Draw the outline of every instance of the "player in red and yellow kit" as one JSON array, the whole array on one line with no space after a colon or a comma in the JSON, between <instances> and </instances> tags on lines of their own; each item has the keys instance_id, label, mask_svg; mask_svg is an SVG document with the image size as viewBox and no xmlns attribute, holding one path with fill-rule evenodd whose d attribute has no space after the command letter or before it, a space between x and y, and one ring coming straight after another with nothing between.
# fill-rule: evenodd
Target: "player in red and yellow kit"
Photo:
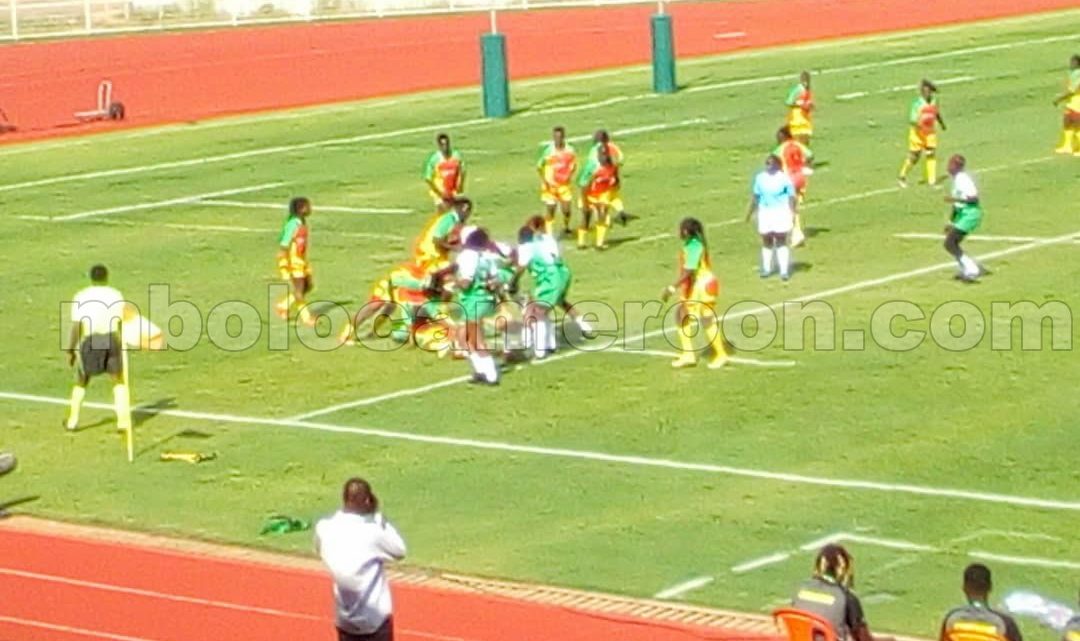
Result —
<instances>
[{"instance_id":1,"label":"player in red and yellow kit","mask_svg":"<svg viewBox=\"0 0 1080 641\"><path fill-rule=\"evenodd\" d=\"M1070 60L1070 70L1065 92L1056 98L1054 102L1055 105L1064 104L1065 108L1063 119L1063 138L1061 146L1055 149L1056 153L1080 156L1080 54L1072 56Z\"/></svg>"},{"instance_id":2,"label":"player in red and yellow kit","mask_svg":"<svg viewBox=\"0 0 1080 641\"><path fill-rule=\"evenodd\" d=\"M446 212L451 208L455 199L464 191L465 179L465 167L461 154L452 148L449 135L445 133L439 133L436 139L438 149L428 157L423 172L423 179L429 188L429 192L438 213Z\"/></svg>"},{"instance_id":3,"label":"player in red and yellow kit","mask_svg":"<svg viewBox=\"0 0 1080 641\"><path fill-rule=\"evenodd\" d=\"M606 249L606 235L612 220L612 210L625 214L620 192L619 169L609 152L607 145L597 145L595 159L591 158L581 174L578 181L582 196L582 223L577 232L578 248L587 248L587 238L592 215L596 215L596 234L595 245L597 249Z\"/></svg>"},{"instance_id":4,"label":"player in red and yellow kit","mask_svg":"<svg viewBox=\"0 0 1080 641\"><path fill-rule=\"evenodd\" d=\"M393 269L373 286L367 303L354 316L350 325L345 328L340 338L343 344L353 344L358 330L368 319L390 318L393 328L390 337L402 343L412 338L419 347L441 351L449 349L451 332L444 319L437 318L441 292L440 285L424 267L413 262L405 262Z\"/></svg>"},{"instance_id":5,"label":"player in red and yellow kit","mask_svg":"<svg viewBox=\"0 0 1080 641\"><path fill-rule=\"evenodd\" d=\"M561 209L564 221L564 235L570 235L571 206L573 198L572 185L578 169L576 151L565 139L565 129L560 125L553 129L552 140L542 146L537 166L541 181L541 200L546 208L545 232L550 235L553 231L556 209Z\"/></svg>"},{"instance_id":6,"label":"player in red and yellow kit","mask_svg":"<svg viewBox=\"0 0 1080 641\"><path fill-rule=\"evenodd\" d=\"M447 268L450 264L450 254L461 240L457 236L461 227L468 219L472 211L472 201L466 198L456 198L451 204L451 210L433 215L415 242L413 260L431 274Z\"/></svg>"},{"instance_id":7,"label":"player in red and yellow kit","mask_svg":"<svg viewBox=\"0 0 1080 641\"><path fill-rule=\"evenodd\" d=\"M814 104L809 71L803 71L800 75L800 82L790 90L785 102L788 109L786 123L793 137L804 145L809 145L810 139L813 134L813 124L812 113L814 109Z\"/></svg>"},{"instance_id":8,"label":"player in red and yellow kit","mask_svg":"<svg viewBox=\"0 0 1080 641\"><path fill-rule=\"evenodd\" d=\"M784 127L777 131L777 139L778 145L772 153L781 160L781 167L791 180L795 187L799 205L804 202L809 177L812 173L813 153L809 148L794 138L793 133L788 127ZM805 238L801 213L796 213L794 219L794 225L791 235L791 246L796 247L803 246Z\"/></svg>"},{"instance_id":9,"label":"player in red and yellow kit","mask_svg":"<svg viewBox=\"0 0 1080 641\"><path fill-rule=\"evenodd\" d=\"M678 334L682 353L671 365L675 368L691 367L697 365L697 353L692 338L698 333L704 333L708 338L708 348L713 354L707 366L711 369L722 367L729 359L724 339L720 330L720 320L715 310L715 304L720 294L720 284L712 270L703 225L698 219L689 217L680 222L678 233L683 246L679 256L679 271L676 281L662 291L661 297L664 302L673 294L679 294L679 307L677 313L679 328ZM690 326L695 320L698 325L698 331L690 331Z\"/></svg>"},{"instance_id":10,"label":"player in red and yellow kit","mask_svg":"<svg viewBox=\"0 0 1080 641\"><path fill-rule=\"evenodd\" d=\"M302 196L290 200L288 215L279 238L279 250L277 256L278 275L289 284L289 290L284 299L276 305L277 314L283 318L288 319L290 309L295 305L299 311L298 318L303 322L310 325L315 322L304 301L304 297L312 288L312 270L307 258L307 252L309 245L309 230L306 219L311 213L312 209L310 201Z\"/></svg>"},{"instance_id":11,"label":"player in red and yellow kit","mask_svg":"<svg viewBox=\"0 0 1080 641\"><path fill-rule=\"evenodd\" d=\"M908 155L901 168L898 180L900 187L907 187L907 175L917 162L922 154L926 154L925 169L927 184L933 186L937 183L936 165L936 152L938 145L937 126L940 125L942 130L946 130L946 125L941 115L936 96L937 88L931 81L924 79L920 85L920 95L913 101L909 113Z\"/></svg>"}]
</instances>

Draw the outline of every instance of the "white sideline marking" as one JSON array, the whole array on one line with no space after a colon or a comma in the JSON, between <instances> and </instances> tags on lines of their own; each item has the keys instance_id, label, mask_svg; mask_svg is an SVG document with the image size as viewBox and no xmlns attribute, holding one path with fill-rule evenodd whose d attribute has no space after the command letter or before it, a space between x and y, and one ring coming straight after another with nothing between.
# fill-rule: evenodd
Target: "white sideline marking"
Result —
<instances>
[{"instance_id":1,"label":"white sideline marking","mask_svg":"<svg viewBox=\"0 0 1080 641\"><path fill-rule=\"evenodd\" d=\"M694 118L670 123L659 123L628 128L611 132L611 137L625 137L639 134L685 127L702 124L707 124L709 120L702 118ZM568 142L583 142L593 140L593 134L581 135L568 138Z\"/></svg>"},{"instance_id":2,"label":"white sideline marking","mask_svg":"<svg viewBox=\"0 0 1080 641\"><path fill-rule=\"evenodd\" d=\"M738 364L762 367L792 367L796 365L796 361L787 360L775 361L729 356L727 361ZM679 356L679 353L672 351L645 349L637 349L612 348L598 353L606 353L610 352L634 355L651 356L672 359Z\"/></svg>"},{"instance_id":3,"label":"white sideline marking","mask_svg":"<svg viewBox=\"0 0 1080 641\"><path fill-rule=\"evenodd\" d=\"M472 376L460 376L431 384L352 401L346 402L301 414L292 417L287 420L296 421L302 421L348 409L376 404L384 401L421 394L431 391L471 381Z\"/></svg>"},{"instance_id":4,"label":"white sideline marking","mask_svg":"<svg viewBox=\"0 0 1080 641\"><path fill-rule=\"evenodd\" d=\"M1073 512L1080 512L1080 501L1051 499L1001 494L980 491L852 479L838 479L706 463L689 462L643 456L612 454L595 451L525 445L503 442L412 433L333 424L172 409L161 410L135 407L135 413L232 424L294 428L478 450L514 453L627 466L695 472L750 478L795 484L918 496L926 496L981 503L997 504ZM0 392L0 399L6 399L67 407L70 399L12 392ZM112 404L94 402L85 406L112 411Z\"/></svg>"},{"instance_id":5,"label":"white sideline marking","mask_svg":"<svg viewBox=\"0 0 1080 641\"><path fill-rule=\"evenodd\" d=\"M836 100L841 101L848 101L873 95L883 95L893 93L915 90L919 88L919 84L907 84L874 91L860 91L836 95ZM975 76L966 75L934 81L936 85L942 86L956 84L966 83L976 80Z\"/></svg>"},{"instance_id":6,"label":"white sideline marking","mask_svg":"<svg viewBox=\"0 0 1080 641\"><path fill-rule=\"evenodd\" d=\"M730 32L717 33L712 36L716 40L739 39L746 37L746 32L740 31L734 31Z\"/></svg>"},{"instance_id":7,"label":"white sideline marking","mask_svg":"<svg viewBox=\"0 0 1080 641\"><path fill-rule=\"evenodd\" d=\"M113 641L158 641L145 637L138 637L63 625L50 623L29 619L0 615L0 622L70 634L106 639Z\"/></svg>"},{"instance_id":8,"label":"white sideline marking","mask_svg":"<svg viewBox=\"0 0 1080 641\"><path fill-rule=\"evenodd\" d=\"M837 541L851 542L904 551L921 552L933 552L938 550L934 547L900 540L880 538L848 533L844 533Z\"/></svg>"},{"instance_id":9,"label":"white sideline marking","mask_svg":"<svg viewBox=\"0 0 1080 641\"><path fill-rule=\"evenodd\" d=\"M1014 539L1059 542L1063 539L1059 537L1038 533L1031 533L1015 531L995 530L987 529L985 530L979 530L973 533L952 539L949 543L956 544L976 540L988 537L1000 537Z\"/></svg>"},{"instance_id":10,"label":"white sideline marking","mask_svg":"<svg viewBox=\"0 0 1080 641\"><path fill-rule=\"evenodd\" d=\"M415 210L407 208L380 208L358 207L338 206L314 204L313 208L317 211L328 212L362 214L377 214L402 215L415 213ZM253 209L270 209L284 211L284 205L277 203L271 203L210 199L201 199L186 204Z\"/></svg>"},{"instance_id":11,"label":"white sideline marking","mask_svg":"<svg viewBox=\"0 0 1080 641\"><path fill-rule=\"evenodd\" d=\"M791 557L791 553L782 552L769 555L748 561L732 567L731 570L732 573L739 574L754 570L763 567L785 561Z\"/></svg>"},{"instance_id":12,"label":"white sideline marking","mask_svg":"<svg viewBox=\"0 0 1080 641\"><path fill-rule=\"evenodd\" d=\"M285 185L285 182L273 182L254 186L206 193L159 201L120 206L52 217L51 221L62 222L100 216L159 208L190 203L201 199L214 197L249 193L268 190Z\"/></svg>"},{"instance_id":13,"label":"white sideline marking","mask_svg":"<svg viewBox=\"0 0 1080 641\"><path fill-rule=\"evenodd\" d=\"M970 235L965 237L964 241L1000 242L1013 243L1025 243L1036 242L1047 239L1046 237L1030 236L994 235ZM904 239L929 240L943 240L945 235L936 233L927 233L912 232L908 233L899 233L893 234L894 237ZM1076 238L1074 242L1080 243L1080 238Z\"/></svg>"},{"instance_id":14,"label":"white sideline marking","mask_svg":"<svg viewBox=\"0 0 1080 641\"><path fill-rule=\"evenodd\" d=\"M982 551L972 551L968 553L970 557L1002 563L1032 567L1041 567L1059 569L1080 570L1080 562L1066 561L1041 558L995 554Z\"/></svg>"},{"instance_id":15,"label":"white sideline marking","mask_svg":"<svg viewBox=\"0 0 1080 641\"><path fill-rule=\"evenodd\" d=\"M281 229L267 228L258 228L242 226L172 223L162 223L150 221L119 221L102 218L100 219L84 219L77 222L100 225L127 226L149 226L188 231L204 231L234 233L278 234ZM406 237L389 234L358 232L332 232L335 237L387 240L402 242L407 241ZM48 217L22 215L16 215L16 219L32 221L49 221Z\"/></svg>"},{"instance_id":16,"label":"white sideline marking","mask_svg":"<svg viewBox=\"0 0 1080 641\"><path fill-rule=\"evenodd\" d=\"M166 169L183 168L282 153L387 139L420 133L430 133L447 129L458 129L495 124L491 119L477 118L435 125L414 127L348 137L328 139L253 149L232 153L131 167L86 172L0 185L0 192L5 192L55 184L115 176L137 174ZM1073 40L1076 36L1069 34L959 49L931 54L914 55L896 59L831 68L820 70L817 74L833 74L909 64L958 56ZM790 74L772 75L690 87L680 93L693 93L791 80ZM625 69L611 70L607 75L625 73ZM638 94L632 98L648 96L653 94ZM587 104L578 106L582 109L592 108Z\"/></svg>"},{"instance_id":17,"label":"white sideline marking","mask_svg":"<svg viewBox=\"0 0 1080 641\"><path fill-rule=\"evenodd\" d=\"M688 580L665 589L655 594L653 598L660 599L673 599L694 590L699 589L713 582L715 578L704 576Z\"/></svg>"},{"instance_id":18,"label":"white sideline marking","mask_svg":"<svg viewBox=\"0 0 1080 641\"><path fill-rule=\"evenodd\" d=\"M159 599L176 602L208 606L223 609L281 617L323 622L323 617L275 609L196 597L190 597L150 590L77 579L61 576L4 568L0 568L0 575L11 576L84 588Z\"/></svg>"}]
</instances>

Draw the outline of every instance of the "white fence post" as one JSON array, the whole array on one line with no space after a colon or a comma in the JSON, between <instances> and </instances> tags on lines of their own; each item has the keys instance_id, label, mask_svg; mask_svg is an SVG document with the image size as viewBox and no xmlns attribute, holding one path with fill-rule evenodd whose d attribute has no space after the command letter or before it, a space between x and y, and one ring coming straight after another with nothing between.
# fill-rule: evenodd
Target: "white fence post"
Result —
<instances>
[{"instance_id":1,"label":"white fence post","mask_svg":"<svg viewBox=\"0 0 1080 641\"><path fill-rule=\"evenodd\" d=\"M17 7L16 0L9 0L9 16L11 24L11 32L13 40L18 40L19 36L17 17Z\"/></svg>"},{"instance_id":2,"label":"white fence post","mask_svg":"<svg viewBox=\"0 0 1080 641\"><path fill-rule=\"evenodd\" d=\"M91 32L93 27L92 21L91 10L91 0L84 0L83 4L84 14L84 27L86 32Z\"/></svg>"}]
</instances>

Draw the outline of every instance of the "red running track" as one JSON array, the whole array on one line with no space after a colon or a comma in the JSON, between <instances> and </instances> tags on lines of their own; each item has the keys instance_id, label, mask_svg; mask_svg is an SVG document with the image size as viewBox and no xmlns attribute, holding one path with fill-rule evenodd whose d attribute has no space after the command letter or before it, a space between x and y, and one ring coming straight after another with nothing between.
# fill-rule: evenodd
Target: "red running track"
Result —
<instances>
[{"instance_id":1,"label":"red running track","mask_svg":"<svg viewBox=\"0 0 1080 641\"><path fill-rule=\"evenodd\" d=\"M0 106L20 131L0 136L0 142L112 128L195 120L221 115L293 107L433 89L474 85L479 82L479 35L487 29L487 16L471 15L371 20L346 23L223 29L203 32L145 35L0 46ZM956 0L914 3L910 0L740 0L672 5L679 56L698 56L736 50L1076 7L1076 0ZM649 25L650 5L505 13L499 19L500 30L507 35L511 76L516 79L646 62L650 56ZM130 117L126 123L74 126L73 112L93 108L97 83L104 78L112 79ZM742 32L736 39L715 36ZM556 33L565 44L552 44Z\"/></svg>"},{"instance_id":2,"label":"red running track","mask_svg":"<svg viewBox=\"0 0 1080 641\"><path fill-rule=\"evenodd\" d=\"M336 638L332 624L332 604L329 579L319 572L212 556L196 556L172 550L25 531L0 529L0 640L17 641L331 641ZM410 585L396 585L394 589L396 636L403 641L691 641L702 638L720 641L771 641L770 637L627 618L594 615L566 608Z\"/></svg>"}]
</instances>

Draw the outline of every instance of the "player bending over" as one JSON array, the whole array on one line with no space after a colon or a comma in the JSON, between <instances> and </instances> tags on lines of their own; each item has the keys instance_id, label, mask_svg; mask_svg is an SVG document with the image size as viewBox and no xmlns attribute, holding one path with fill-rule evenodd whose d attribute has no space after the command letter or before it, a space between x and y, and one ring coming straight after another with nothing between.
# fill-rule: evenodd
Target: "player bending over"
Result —
<instances>
[{"instance_id":1,"label":"player bending over","mask_svg":"<svg viewBox=\"0 0 1080 641\"><path fill-rule=\"evenodd\" d=\"M679 223L678 234L683 246L679 255L679 270L677 280L662 291L661 298L665 302L674 294L678 293L679 299L677 314L681 355L671 363L674 368L694 367L697 363L697 355L693 343L690 325L695 322L708 338L708 349L713 353L707 365L711 369L719 368L726 364L728 356L715 307L721 285L712 270L703 224L697 219L688 216Z\"/></svg>"},{"instance_id":2,"label":"player bending over","mask_svg":"<svg viewBox=\"0 0 1080 641\"><path fill-rule=\"evenodd\" d=\"M461 154L452 148L449 135L441 132L436 138L437 148L428 158L425 164L422 177L428 188L437 213L447 212L453 206L454 202L464 190L465 180L465 166Z\"/></svg>"},{"instance_id":3,"label":"player bending over","mask_svg":"<svg viewBox=\"0 0 1080 641\"><path fill-rule=\"evenodd\" d=\"M1063 119L1063 135L1062 144L1054 150L1060 154L1071 154L1075 156L1080 156L1080 54L1072 56L1070 60L1070 69L1065 92L1054 99L1055 106L1064 104L1065 108Z\"/></svg>"},{"instance_id":4,"label":"player bending over","mask_svg":"<svg viewBox=\"0 0 1080 641\"><path fill-rule=\"evenodd\" d=\"M960 244L963 239L978 228L984 215L975 183L966 169L966 159L957 153L950 158L948 164L948 172L953 182L952 193L944 199L952 205L945 229L946 235L944 246L947 252L956 259L960 268L957 278L966 282L975 282L982 272L979 264L961 249Z\"/></svg>"},{"instance_id":5,"label":"player bending over","mask_svg":"<svg viewBox=\"0 0 1080 641\"><path fill-rule=\"evenodd\" d=\"M303 197L296 197L290 201L286 220L279 238L279 248L277 256L277 264L279 275L288 284L289 288L285 298L277 304L276 311L279 316L287 320L294 305L298 310L298 319L308 325L314 325L314 319L305 303L305 297L313 288L312 271L307 255L309 244L309 230L307 219L313 210L310 201Z\"/></svg>"},{"instance_id":6,"label":"player bending over","mask_svg":"<svg viewBox=\"0 0 1080 641\"><path fill-rule=\"evenodd\" d=\"M596 159L590 161L580 175L578 182L581 189L581 198L582 222L577 233L577 244L579 249L587 248L587 238L592 217L596 218L595 248L602 250L607 248L606 236L612 222L612 210L619 212L626 219L621 195L619 169L605 144L596 148Z\"/></svg>"},{"instance_id":7,"label":"player bending over","mask_svg":"<svg viewBox=\"0 0 1080 641\"><path fill-rule=\"evenodd\" d=\"M563 218L563 235L570 235L570 226L573 195L572 190L573 182L578 170L576 151L565 139L565 129L560 125L553 129L552 140L542 146L537 166L541 181L541 199L546 209L545 233L552 234L557 209L561 211Z\"/></svg>"},{"instance_id":8,"label":"player bending over","mask_svg":"<svg viewBox=\"0 0 1080 641\"><path fill-rule=\"evenodd\" d=\"M941 114L936 96L937 88L931 81L924 79L920 85L920 94L911 104L909 115L908 155L902 165L897 183L902 187L908 187L907 178L910 171L917 163L921 155L925 153L925 171L927 184L933 186L937 181L937 169L936 153L938 145L937 126L940 125L942 130L946 130L946 126Z\"/></svg>"},{"instance_id":9,"label":"player bending over","mask_svg":"<svg viewBox=\"0 0 1080 641\"><path fill-rule=\"evenodd\" d=\"M452 203L452 208L448 211L435 214L421 232L414 245L414 262L423 267L428 273L434 274L451 266L450 254L460 246L460 231L471 215L473 208L471 200L464 198L456 198Z\"/></svg>"},{"instance_id":10,"label":"player bending over","mask_svg":"<svg viewBox=\"0 0 1080 641\"><path fill-rule=\"evenodd\" d=\"M132 426L129 391L123 353L123 317L126 304L121 293L108 285L108 269L101 264L91 267L90 274L91 286L81 290L75 295L71 309L71 325L67 353L68 365L76 367L76 381L70 397L69 412L64 424L68 430L77 430L81 407L90 378L107 372L113 383L113 395L118 430L130 430Z\"/></svg>"},{"instance_id":11,"label":"player bending over","mask_svg":"<svg viewBox=\"0 0 1080 641\"><path fill-rule=\"evenodd\" d=\"M351 323L343 330L340 339L343 344L354 345L359 330L367 320L375 319L376 325L381 318L390 319L392 324L391 338L402 343L413 340L418 347L439 352L442 357L449 350L448 329L438 309L442 301L442 294L438 277L427 273L422 266L407 261L396 267L373 286L368 302L354 316Z\"/></svg>"},{"instance_id":12,"label":"player bending over","mask_svg":"<svg viewBox=\"0 0 1080 641\"><path fill-rule=\"evenodd\" d=\"M788 240L794 226L794 220L797 210L797 195L795 187L791 180L781 169L781 160L775 155L771 155L766 158L765 169L756 175L753 182L751 203L746 218L747 222L756 216L757 220L757 230L762 240L760 277L767 278L773 273L773 264L776 263L782 280L786 281L790 279L791 259L791 251Z\"/></svg>"},{"instance_id":13,"label":"player bending over","mask_svg":"<svg viewBox=\"0 0 1080 641\"><path fill-rule=\"evenodd\" d=\"M499 381L499 371L486 343L483 326L485 319L493 316L497 301L501 299L497 267L488 254L490 239L486 230L480 228L470 233L455 261L457 279L456 300L463 313L464 321L460 343L464 345L473 371L473 383L497 385Z\"/></svg>"}]
</instances>

